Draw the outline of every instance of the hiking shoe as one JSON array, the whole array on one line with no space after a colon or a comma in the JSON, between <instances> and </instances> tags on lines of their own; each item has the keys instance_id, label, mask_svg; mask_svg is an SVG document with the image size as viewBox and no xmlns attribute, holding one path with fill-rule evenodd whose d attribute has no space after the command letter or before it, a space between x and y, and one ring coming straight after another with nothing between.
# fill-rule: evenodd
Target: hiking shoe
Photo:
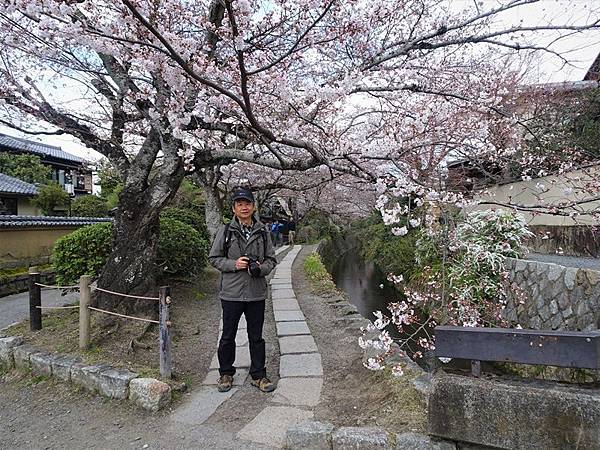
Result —
<instances>
[{"instance_id":1,"label":"hiking shoe","mask_svg":"<svg viewBox=\"0 0 600 450\"><path fill-rule=\"evenodd\" d=\"M253 379L251 381L251 385L256 387L263 392L270 392L275 391L276 387L268 378L264 377L265 378L255 379L257 380Z\"/></svg>"},{"instance_id":2,"label":"hiking shoe","mask_svg":"<svg viewBox=\"0 0 600 450\"><path fill-rule=\"evenodd\" d=\"M218 381L217 387L219 392L225 392L229 391L232 387L233 383L233 376L229 375L221 375Z\"/></svg>"}]
</instances>

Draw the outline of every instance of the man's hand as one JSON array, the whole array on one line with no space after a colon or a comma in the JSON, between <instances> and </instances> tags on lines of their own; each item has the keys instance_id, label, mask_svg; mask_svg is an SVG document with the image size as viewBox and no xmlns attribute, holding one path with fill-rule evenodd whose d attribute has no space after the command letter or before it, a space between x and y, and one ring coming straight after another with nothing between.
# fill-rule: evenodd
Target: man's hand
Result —
<instances>
[{"instance_id":1,"label":"man's hand","mask_svg":"<svg viewBox=\"0 0 600 450\"><path fill-rule=\"evenodd\" d=\"M241 270L247 269L248 267L248 257L242 256L236 260L236 269Z\"/></svg>"}]
</instances>

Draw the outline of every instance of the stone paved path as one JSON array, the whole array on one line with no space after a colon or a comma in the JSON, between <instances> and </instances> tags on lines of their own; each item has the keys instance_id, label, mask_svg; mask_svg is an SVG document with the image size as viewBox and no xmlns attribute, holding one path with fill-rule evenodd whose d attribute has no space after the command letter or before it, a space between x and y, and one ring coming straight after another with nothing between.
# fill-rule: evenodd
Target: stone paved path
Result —
<instances>
[{"instance_id":1,"label":"stone paved path","mask_svg":"<svg viewBox=\"0 0 600 450\"><path fill-rule=\"evenodd\" d=\"M272 405L268 405L250 422L238 432L237 436L242 439L275 447L283 447L286 430L290 425L313 418L312 407L316 406L319 402L323 385L323 370L320 353L296 298L291 281L291 273L292 265L302 246L295 246L278 265L274 276L271 280L271 295L280 351L280 378L277 389L271 400Z\"/></svg>"},{"instance_id":2,"label":"stone paved path","mask_svg":"<svg viewBox=\"0 0 600 450\"><path fill-rule=\"evenodd\" d=\"M270 282L272 300L280 351L280 379L275 393L264 409L238 432L236 437L241 440L278 448L283 446L286 431L289 425L312 418L313 414L310 408L318 404L323 386L321 356L293 291L291 279L291 267L302 246L294 246L278 265ZM171 416L172 423L199 426L203 424L247 382L250 359L245 317L242 317L236 338L236 359L234 364L237 370L234 380L234 386L228 393L219 393L216 388L219 375L216 349L207 375L201 388L183 405L178 408ZM282 247L275 252L279 254L289 247Z\"/></svg>"},{"instance_id":3,"label":"stone paved path","mask_svg":"<svg viewBox=\"0 0 600 450\"><path fill-rule=\"evenodd\" d=\"M29 292L25 292L7 296L0 298L0 330L18 322L29 319ZM74 303L79 300L79 296L78 292L61 295L61 291L54 289L47 289L43 288L41 292L42 306L61 306Z\"/></svg>"}]
</instances>

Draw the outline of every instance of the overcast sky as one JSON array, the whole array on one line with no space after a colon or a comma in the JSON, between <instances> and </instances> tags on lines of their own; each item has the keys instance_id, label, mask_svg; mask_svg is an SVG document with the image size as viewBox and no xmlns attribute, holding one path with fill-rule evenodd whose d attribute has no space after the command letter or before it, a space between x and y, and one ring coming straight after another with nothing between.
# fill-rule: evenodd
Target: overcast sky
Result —
<instances>
[{"instance_id":1,"label":"overcast sky","mask_svg":"<svg viewBox=\"0 0 600 450\"><path fill-rule=\"evenodd\" d=\"M543 83L581 80L600 51L600 31L585 34L577 33L554 44L553 48L567 58L571 64L566 65L557 57L547 53L539 55L540 61L537 77L537 81ZM586 20L594 9L600 10L600 0L544 0L533 5L528 5L513 9L497 18L497 26L518 25L522 19L524 25L539 25L551 22L557 24L576 21L581 22ZM101 155L95 151L85 148L68 136L55 136L33 137L21 134L4 126L0 125L0 132L62 147L66 151L92 161L99 159ZM538 33L535 38L535 44L540 45L546 45L557 37L557 33ZM476 0L448 0L452 8L461 9L466 6L473 5ZM485 7L498 4L497 0L484 0Z\"/></svg>"}]
</instances>

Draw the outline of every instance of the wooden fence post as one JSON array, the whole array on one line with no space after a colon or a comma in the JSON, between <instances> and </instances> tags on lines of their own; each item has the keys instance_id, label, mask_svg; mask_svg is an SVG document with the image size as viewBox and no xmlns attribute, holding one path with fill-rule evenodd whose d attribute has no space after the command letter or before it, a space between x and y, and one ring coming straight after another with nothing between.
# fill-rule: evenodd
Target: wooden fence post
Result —
<instances>
[{"instance_id":1,"label":"wooden fence post","mask_svg":"<svg viewBox=\"0 0 600 450\"><path fill-rule=\"evenodd\" d=\"M79 313L79 349L86 349L89 347L90 339L90 311L88 307L90 306L91 292L90 286L91 276L87 275L80 276L79 284L80 288Z\"/></svg>"},{"instance_id":2,"label":"wooden fence post","mask_svg":"<svg viewBox=\"0 0 600 450\"><path fill-rule=\"evenodd\" d=\"M34 331L42 329L42 324L41 309L38 307L41 306L41 287L35 283L40 283L40 275L35 267L31 267L29 270L29 301L30 323L30 330Z\"/></svg>"},{"instance_id":3,"label":"wooden fence post","mask_svg":"<svg viewBox=\"0 0 600 450\"><path fill-rule=\"evenodd\" d=\"M169 330L170 322L170 317L169 312L171 300L171 288L168 286L164 286L159 288L159 296L160 300L159 309L159 343L160 365L160 375L164 378L171 378L172 373L171 360L171 343Z\"/></svg>"}]
</instances>

